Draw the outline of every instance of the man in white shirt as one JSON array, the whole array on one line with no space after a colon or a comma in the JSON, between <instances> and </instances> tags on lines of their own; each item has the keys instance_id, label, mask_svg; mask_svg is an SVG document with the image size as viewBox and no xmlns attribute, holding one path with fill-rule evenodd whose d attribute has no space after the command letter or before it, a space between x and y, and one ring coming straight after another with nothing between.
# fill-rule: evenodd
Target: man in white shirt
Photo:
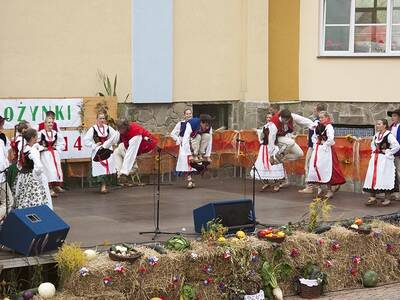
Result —
<instances>
[{"instance_id":1,"label":"man in white shirt","mask_svg":"<svg viewBox=\"0 0 400 300\"><path fill-rule=\"evenodd\" d=\"M287 159L290 160L296 160L300 158L304 155L303 151L300 147L295 141L293 137L294 129L294 124L311 129L315 126L314 125L313 121L309 119L296 114L292 113L287 109L283 109L283 110L276 114L272 117L272 121L275 125L277 129L276 137L278 142L279 152L283 157L279 157L279 153L275 162L271 162L274 164L283 162L281 161Z\"/></svg>"}]
</instances>

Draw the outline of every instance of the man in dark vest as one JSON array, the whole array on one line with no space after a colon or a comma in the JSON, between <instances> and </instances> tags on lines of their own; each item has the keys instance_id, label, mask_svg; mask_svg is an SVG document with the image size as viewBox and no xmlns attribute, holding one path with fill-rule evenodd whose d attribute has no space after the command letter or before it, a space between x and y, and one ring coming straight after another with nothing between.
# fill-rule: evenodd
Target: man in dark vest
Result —
<instances>
[{"instance_id":1,"label":"man in dark vest","mask_svg":"<svg viewBox=\"0 0 400 300\"><path fill-rule=\"evenodd\" d=\"M187 121L185 132L182 143L184 148L187 149L190 147L189 161L197 162L206 161L211 162L210 155L211 157L212 135L211 120L211 116L206 114L202 114L197 118L192 118Z\"/></svg>"}]
</instances>

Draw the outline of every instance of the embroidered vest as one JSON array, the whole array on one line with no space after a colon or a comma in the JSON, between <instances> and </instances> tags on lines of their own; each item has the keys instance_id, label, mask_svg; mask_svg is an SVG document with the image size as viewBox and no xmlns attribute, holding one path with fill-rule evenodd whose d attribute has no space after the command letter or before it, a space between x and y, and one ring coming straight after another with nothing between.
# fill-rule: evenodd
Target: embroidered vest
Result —
<instances>
[{"instance_id":1,"label":"embroidered vest","mask_svg":"<svg viewBox=\"0 0 400 300\"><path fill-rule=\"evenodd\" d=\"M275 113L277 114L274 114L271 121L274 123L278 130L277 134L278 138L280 136L284 136L289 133L292 133L294 130L293 118L290 118L289 122L286 124L283 123L280 119L280 113Z\"/></svg>"},{"instance_id":2,"label":"embroidered vest","mask_svg":"<svg viewBox=\"0 0 400 300\"><path fill-rule=\"evenodd\" d=\"M104 143L107 139L109 135L110 131L108 126L107 128L107 135L105 137L101 137L99 136L97 131L93 125L93 139L95 143L102 142L100 143Z\"/></svg>"},{"instance_id":3,"label":"embroidered vest","mask_svg":"<svg viewBox=\"0 0 400 300\"><path fill-rule=\"evenodd\" d=\"M19 171L22 173L28 173L32 172L32 171L34 167L34 162L29 157L30 151L28 151L23 153L22 166L21 170Z\"/></svg>"}]
</instances>

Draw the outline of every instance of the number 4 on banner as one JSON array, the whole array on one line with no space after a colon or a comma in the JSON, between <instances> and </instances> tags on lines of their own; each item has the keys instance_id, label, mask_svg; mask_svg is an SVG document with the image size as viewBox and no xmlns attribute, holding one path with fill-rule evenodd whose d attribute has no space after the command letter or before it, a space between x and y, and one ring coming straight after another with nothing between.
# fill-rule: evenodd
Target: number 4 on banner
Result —
<instances>
[{"instance_id":1,"label":"number 4 on banner","mask_svg":"<svg viewBox=\"0 0 400 300\"><path fill-rule=\"evenodd\" d=\"M81 151L82 147L81 140L81 136L77 136L79 137L77 138L74 144L74 148L78 149L78 151Z\"/></svg>"}]
</instances>

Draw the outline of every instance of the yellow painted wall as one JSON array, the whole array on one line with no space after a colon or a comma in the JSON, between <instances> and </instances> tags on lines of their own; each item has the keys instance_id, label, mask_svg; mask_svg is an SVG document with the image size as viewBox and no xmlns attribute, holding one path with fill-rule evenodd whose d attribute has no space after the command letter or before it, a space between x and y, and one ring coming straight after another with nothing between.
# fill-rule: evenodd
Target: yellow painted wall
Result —
<instances>
[{"instance_id":1,"label":"yellow painted wall","mask_svg":"<svg viewBox=\"0 0 400 300\"><path fill-rule=\"evenodd\" d=\"M103 87L98 79L97 70L101 70L110 75L118 74L118 92L120 102L131 89L131 0L112 1L108 0L15 0L3 2L0 12L0 97L50 97L93 96ZM268 33L267 0L174 0L174 101L201 100L266 100L268 93L267 37Z\"/></svg>"},{"instance_id":2,"label":"yellow painted wall","mask_svg":"<svg viewBox=\"0 0 400 300\"><path fill-rule=\"evenodd\" d=\"M267 5L265 0L175 0L174 5L174 97L175 101L184 101L189 99L198 101L207 100L234 100L238 99L267 100Z\"/></svg>"},{"instance_id":3,"label":"yellow painted wall","mask_svg":"<svg viewBox=\"0 0 400 300\"><path fill-rule=\"evenodd\" d=\"M111 1L107 0L14 0L10 1L2 1L0 12L0 97L48 97L93 96L102 88L97 76L98 69L111 74L118 73L118 92L121 98L130 91L131 79L130 19L130 0Z\"/></svg>"},{"instance_id":4,"label":"yellow painted wall","mask_svg":"<svg viewBox=\"0 0 400 300\"><path fill-rule=\"evenodd\" d=\"M361 101L384 102L400 102L400 94L398 88L400 62L400 58L318 58L319 48L319 5L320 1L311 1L306 0L301 1L300 54L300 100L333 101Z\"/></svg>"},{"instance_id":5,"label":"yellow painted wall","mask_svg":"<svg viewBox=\"0 0 400 300\"><path fill-rule=\"evenodd\" d=\"M300 0L269 0L269 43L269 73L268 77L269 81L269 97L270 101L299 100L299 60L298 56L299 46L299 42ZM315 0L304 0L303 2L318 2Z\"/></svg>"}]
</instances>

